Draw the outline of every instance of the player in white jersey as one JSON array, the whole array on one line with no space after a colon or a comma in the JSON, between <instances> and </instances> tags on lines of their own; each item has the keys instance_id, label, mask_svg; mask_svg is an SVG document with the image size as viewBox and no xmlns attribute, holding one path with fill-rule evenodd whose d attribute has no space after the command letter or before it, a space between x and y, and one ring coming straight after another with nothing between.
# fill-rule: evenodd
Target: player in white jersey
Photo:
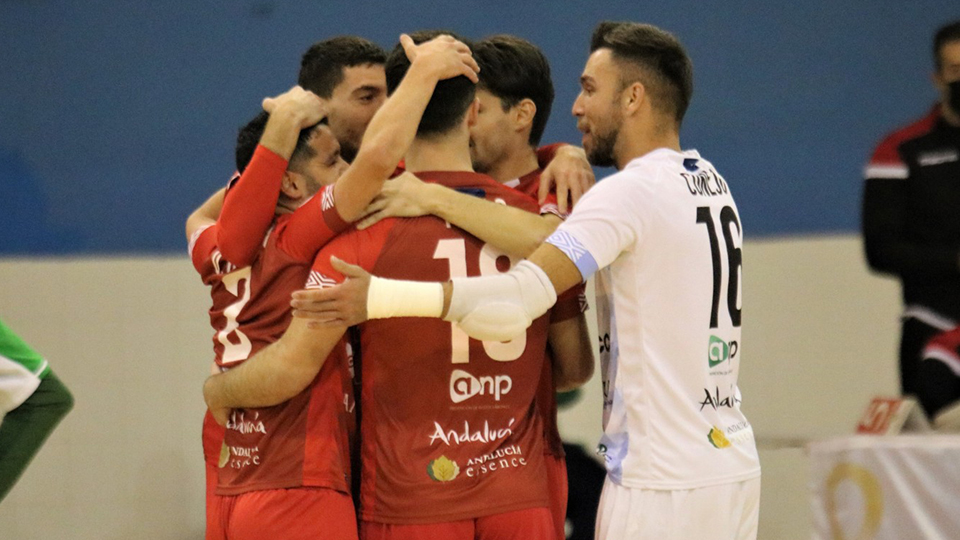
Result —
<instances>
[{"instance_id":1,"label":"player in white jersey","mask_svg":"<svg viewBox=\"0 0 960 540\"><path fill-rule=\"evenodd\" d=\"M604 392L604 434L600 444L608 473L597 521L597 539L756 539L759 509L760 467L751 426L740 410L741 397L737 384L741 356L741 223L727 182L695 151L681 151L678 130L692 93L692 65L675 37L650 25L605 22L597 26L591 41L591 53L581 77L582 90L573 107L590 161L596 165L617 167L619 172L603 180L582 198L567 221L526 260L504 275L456 280L442 284L391 281L371 277L355 267L337 263L338 270L351 277L342 287L315 293L314 318L340 323L394 316L439 316L457 323L474 338L504 340L514 337L554 302L557 294L597 273L597 296Z\"/></svg>"}]
</instances>

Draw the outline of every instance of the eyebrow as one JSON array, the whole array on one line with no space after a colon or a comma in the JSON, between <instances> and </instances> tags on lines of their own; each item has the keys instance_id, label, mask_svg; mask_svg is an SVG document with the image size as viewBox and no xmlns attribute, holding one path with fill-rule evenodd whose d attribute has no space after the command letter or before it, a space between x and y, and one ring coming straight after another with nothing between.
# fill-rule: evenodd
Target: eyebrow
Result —
<instances>
[{"instance_id":1,"label":"eyebrow","mask_svg":"<svg viewBox=\"0 0 960 540\"><path fill-rule=\"evenodd\" d=\"M358 88L354 89L352 93L355 94L367 92L380 92L384 91L384 88L376 85L365 85Z\"/></svg>"},{"instance_id":2,"label":"eyebrow","mask_svg":"<svg viewBox=\"0 0 960 540\"><path fill-rule=\"evenodd\" d=\"M587 75L581 75L579 79L579 80L582 86L583 85L587 83L595 83L594 78Z\"/></svg>"}]
</instances>

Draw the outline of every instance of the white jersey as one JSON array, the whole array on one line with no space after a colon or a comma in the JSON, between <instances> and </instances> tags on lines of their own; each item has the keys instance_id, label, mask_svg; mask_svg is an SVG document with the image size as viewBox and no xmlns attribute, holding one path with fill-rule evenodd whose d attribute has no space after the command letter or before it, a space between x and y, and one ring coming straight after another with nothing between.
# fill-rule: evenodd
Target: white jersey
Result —
<instances>
[{"instance_id":1,"label":"white jersey","mask_svg":"<svg viewBox=\"0 0 960 540\"><path fill-rule=\"evenodd\" d=\"M628 163L623 170L601 181L583 196L572 214L547 241L564 251L575 263L585 279L600 268L596 282L597 311L604 396L604 434L599 445L610 479L623 486L646 489L690 489L758 477L760 469L752 428L740 410L741 397L737 383L742 354L740 293L742 232L736 206L724 179L695 151L679 152L661 148Z\"/></svg>"}]
</instances>

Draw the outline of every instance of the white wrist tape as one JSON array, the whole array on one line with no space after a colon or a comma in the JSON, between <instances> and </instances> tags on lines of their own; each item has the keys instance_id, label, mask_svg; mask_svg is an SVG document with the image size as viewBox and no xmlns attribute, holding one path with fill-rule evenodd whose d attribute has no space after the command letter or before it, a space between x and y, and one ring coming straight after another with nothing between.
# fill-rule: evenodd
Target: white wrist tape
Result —
<instances>
[{"instance_id":1,"label":"white wrist tape","mask_svg":"<svg viewBox=\"0 0 960 540\"><path fill-rule=\"evenodd\" d=\"M372 276L368 290L367 305L367 315L369 319L374 319L398 317L427 317L440 318L443 307L443 289L441 283L396 280L380 278Z\"/></svg>"},{"instance_id":2,"label":"white wrist tape","mask_svg":"<svg viewBox=\"0 0 960 540\"><path fill-rule=\"evenodd\" d=\"M522 261L507 273L491 276L453 279L453 290L450 307L445 320L457 323L471 337L482 340L505 341L515 338L524 332L536 318L544 314L556 301L556 292L548 276L539 267L528 261Z\"/></svg>"}]
</instances>

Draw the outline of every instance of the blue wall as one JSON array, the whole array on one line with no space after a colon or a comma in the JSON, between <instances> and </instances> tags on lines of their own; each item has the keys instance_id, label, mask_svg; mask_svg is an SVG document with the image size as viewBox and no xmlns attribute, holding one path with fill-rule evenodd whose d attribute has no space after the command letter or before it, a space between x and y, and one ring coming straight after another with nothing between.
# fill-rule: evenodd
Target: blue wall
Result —
<instances>
[{"instance_id":1,"label":"blue wall","mask_svg":"<svg viewBox=\"0 0 960 540\"><path fill-rule=\"evenodd\" d=\"M891 0L711 3L694 1L654 2L611 0L606 2L525 4L500 0L443 2L295 2L290 0L159 2L109 0L65 1L1 0L0 15L0 254L96 254L177 252L184 249L182 222L187 214L229 177L235 129L256 111L261 97L282 91L294 83L301 53L315 40L342 33L362 35L390 48L401 31L446 27L472 38L503 32L520 35L540 45L552 62L558 99L544 141L580 141L570 113L591 30L602 19L649 21L673 32L685 43L695 63L696 89L682 137L683 146L697 148L723 172L735 192L748 236L851 232L857 230L861 168L873 145L886 131L924 113L936 98L929 81L931 36L937 25L960 16L957 0L904 2Z\"/></svg>"}]
</instances>

